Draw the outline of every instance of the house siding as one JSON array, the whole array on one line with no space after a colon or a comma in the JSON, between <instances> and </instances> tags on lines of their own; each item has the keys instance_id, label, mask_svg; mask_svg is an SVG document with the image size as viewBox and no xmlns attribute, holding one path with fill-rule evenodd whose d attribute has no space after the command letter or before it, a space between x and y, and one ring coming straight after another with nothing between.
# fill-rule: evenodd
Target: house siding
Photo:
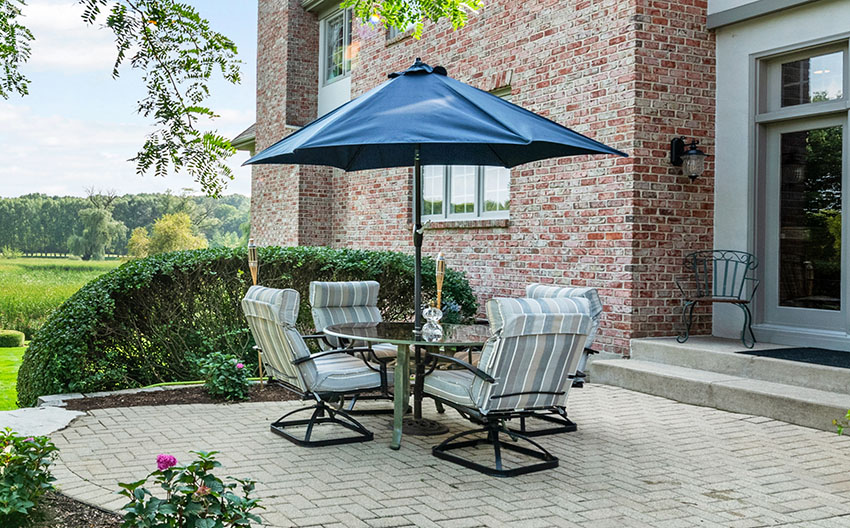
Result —
<instances>
[{"instance_id":1,"label":"house siding","mask_svg":"<svg viewBox=\"0 0 850 528\"><path fill-rule=\"evenodd\" d=\"M510 85L512 102L630 154L629 158L583 156L530 163L512 170L510 220L443 224L426 232L424 254L445 253L449 266L465 271L481 303L494 296L520 296L529 282L598 287L606 310L597 342L605 351L627 353L630 338L674 334L681 304L673 279L682 272L681 257L691 251L712 248L713 168L710 157L705 174L694 185L667 161L670 138L676 135L699 138L702 150L713 153L715 76L713 35L705 29L707 2L692 0L674 2L645 0L545 1L525 2L489 0L462 30L454 31L447 24L427 25L422 40L407 38L388 45L384 31L364 28L354 31L360 47L359 63L352 73L353 97L386 80L386 73L407 68L417 56L432 65L444 65L451 76L487 91ZM315 168L255 167L252 230L262 244L309 244L411 251L412 170L407 168L350 173ZM282 214L297 223L296 229L275 229L275 220L285 224L274 198L289 196L292 179L301 187L298 210ZM280 130L258 124L258 148L283 136L260 137ZM275 48L260 46L259 68L277 57ZM286 27L269 28L259 39L285 39ZM709 332L711 322L704 311L696 322L695 332ZM261 114L262 83L258 83L258 118ZM266 4L282 5L280 1L259 0L261 12ZM289 115L272 114L278 126Z\"/></svg>"}]
</instances>

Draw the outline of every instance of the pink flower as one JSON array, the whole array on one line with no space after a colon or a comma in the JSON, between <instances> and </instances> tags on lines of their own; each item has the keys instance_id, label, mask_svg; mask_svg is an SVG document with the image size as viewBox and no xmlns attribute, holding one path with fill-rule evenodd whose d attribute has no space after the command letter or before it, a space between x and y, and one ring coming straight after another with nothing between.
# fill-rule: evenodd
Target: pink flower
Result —
<instances>
[{"instance_id":1,"label":"pink flower","mask_svg":"<svg viewBox=\"0 0 850 528\"><path fill-rule=\"evenodd\" d=\"M176 465L177 461L175 457L171 455L161 454L157 456L157 464L158 470L163 471L172 467Z\"/></svg>"},{"instance_id":2,"label":"pink flower","mask_svg":"<svg viewBox=\"0 0 850 528\"><path fill-rule=\"evenodd\" d=\"M29 437L24 440L26 442L34 442L34 438L33 437Z\"/></svg>"},{"instance_id":3,"label":"pink flower","mask_svg":"<svg viewBox=\"0 0 850 528\"><path fill-rule=\"evenodd\" d=\"M242 363L237 363L236 366L237 369L241 369L244 368L244 364Z\"/></svg>"}]
</instances>

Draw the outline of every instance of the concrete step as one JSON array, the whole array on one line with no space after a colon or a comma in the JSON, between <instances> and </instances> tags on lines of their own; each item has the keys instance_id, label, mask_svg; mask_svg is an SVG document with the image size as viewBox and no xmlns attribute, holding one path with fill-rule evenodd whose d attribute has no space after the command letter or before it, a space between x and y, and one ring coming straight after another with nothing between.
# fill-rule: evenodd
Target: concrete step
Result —
<instances>
[{"instance_id":1,"label":"concrete step","mask_svg":"<svg viewBox=\"0 0 850 528\"><path fill-rule=\"evenodd\" d=\"M715 408L733 412L767 417L787 422L823 430L834 431L832 420L843 417L850 406L850 395L787 384L743 377L715 371L698 369L639 359L607 359L594 361L590 369L590 382L610 384L691 404Z\"/></svg>"},{"instance_id":2,"label":"concrete step","mask_svg":"<svg viewBox=\"0 0 850 528\"><path fill-rule=\"evenodd\" d=\"M631 359L684 367L733 376L845 394L850 395L850 369L826 366L737 353L746 350L739 341L701 336L693 337L683 344L678 343L675 338L663 338L635 339L631 341ZM754 349L767 349L786 348L785 346L767 343L757 343Z\"/></svg>"}]
</instances>

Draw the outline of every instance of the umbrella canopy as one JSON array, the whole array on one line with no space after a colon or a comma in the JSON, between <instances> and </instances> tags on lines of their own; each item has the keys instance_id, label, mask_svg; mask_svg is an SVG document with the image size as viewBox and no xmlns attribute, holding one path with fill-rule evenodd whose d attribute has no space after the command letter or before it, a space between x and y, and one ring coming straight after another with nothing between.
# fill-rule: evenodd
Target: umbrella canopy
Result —
<instances>
[{"instance_id":1,"label":"umbrella canopy","mask_svg":"<svg viewBox=\"0 0 850 528\"><path fill-rule=\"evenodd\" d=\"M308 164L333 166L348 171L407 166L412 166L417 147L422 165L481 165L511 167L540 159L587 154L625 154L498 97L448 77L444 68L429 66L417 58L415 65L404 71L391 74L389 80L309 124L249 159L245 164Z\"/></svg>"}]
</instances>

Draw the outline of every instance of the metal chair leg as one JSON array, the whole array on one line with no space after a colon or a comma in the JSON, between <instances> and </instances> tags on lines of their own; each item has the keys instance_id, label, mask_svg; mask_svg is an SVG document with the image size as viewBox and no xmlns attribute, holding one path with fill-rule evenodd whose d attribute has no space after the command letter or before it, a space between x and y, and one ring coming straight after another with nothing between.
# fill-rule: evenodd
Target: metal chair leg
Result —
<instances>
[{"instance_id":1,"label":"metal chair leg","mask_svg":"<svg viewBox=\"0 0 850 528\"><path fill-rule=\"evenodd\" d=\"M741 338L743 345L747 348L753 348L756 341L752 328L752 314L747 304L740 304L739 305L744 313L744 320ZM748 344L747 337L748 331L751 340Z\"/></svg>"},{"instance_id":2,"label":"metal chair leg","mask_svg":"<svg viewBox=\"0 0 850 528\"><path fill-rule=\"evenodd\" d=\"M682 343L686 342L689 338L691 328L693 319L693 312L696 302L694 301L689 301L684 305L682 315L682 323L684 327L683 333L680 333L677 337L677 342Z\"/></svg>"}]
</instances>

